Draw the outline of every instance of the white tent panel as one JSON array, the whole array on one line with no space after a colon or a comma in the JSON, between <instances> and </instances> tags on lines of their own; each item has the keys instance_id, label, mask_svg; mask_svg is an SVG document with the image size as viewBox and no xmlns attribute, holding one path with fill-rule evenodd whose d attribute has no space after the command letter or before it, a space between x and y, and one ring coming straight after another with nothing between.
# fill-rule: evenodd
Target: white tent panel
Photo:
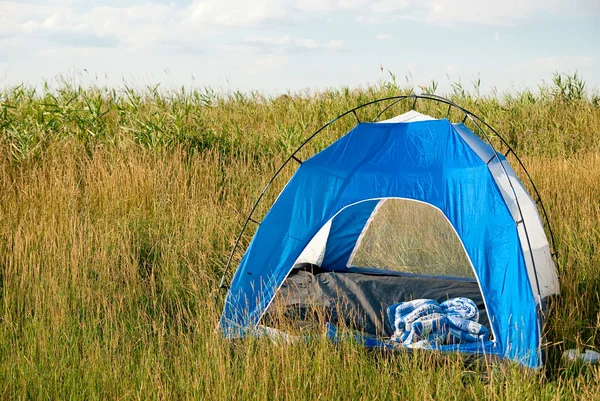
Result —
<instances>
[{"instance_id":1,"label":"white tent panel","mask_svg":"<svg viewBox=\"0 0 600 401\"><path fill-rule=\"evenodd\" d=\"M383 123L396 123L413 122L424 121L435 120L435 118L418 112L414 110L410 110L410 111L389 119L378 122Z\"/></svg>"},{"instance_id":2,"label":"white tent panel","mask_svg":"<svg viewBox=\"0 0 600 401\"><path fill-rule=\"evenodd\" d=\"M332 222L331 218L315 235L302 252L294 264L305 263L309 263L321 266L325 255L327 239L328 239Z\"/></svg>"},{"instance_id":3,"label":"white tent panel","mask_svg":"<svg viewBox=\"0 0 600 401\"><path fill-rule=\"evenodd\" d=\"M487 165L498 186L510 212L513 218L518 224L519 237L527 268L530 282L533 291L537 294L539 285L539 291L541 299L559 292L558 279L548 243L536 204L531 198L507 160L500 161L498 157L494 158L495 153L492 147L472 132L463 124L453 124L454 128L465 141Z\"/></svg>"},{"instance_id":4,"label":"white tent panel","mask_svg":"<svg viewBox=\"0 0 600 401\"><path fill-rule=\"evenodd\" d=\"M488 166L513 217L518 224L520 240L527 265L530 282L533 289L536 293L538 284L541 299L559 292L558 280L555 267L552 259L547 238L544 231L543 224L539 216L536 204L531 198L506 159L500 162L496 159ZM532 262L530 255L530 248L534 258ZM537 281L534 273L537 272Z\"/></svg>"}]
</instances>

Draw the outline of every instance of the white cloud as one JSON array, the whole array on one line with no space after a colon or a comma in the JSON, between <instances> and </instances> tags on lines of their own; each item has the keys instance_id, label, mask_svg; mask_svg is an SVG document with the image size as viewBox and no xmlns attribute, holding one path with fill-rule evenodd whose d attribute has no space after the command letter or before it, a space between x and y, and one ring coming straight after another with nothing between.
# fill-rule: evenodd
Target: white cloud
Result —
<instances>
[{"instance_id":1,"label":"white cloud","mask_svg":"<svg viewBox=\"0 0 600 401\"><path fill-rule=\"evenodd\" d=\"M178 10L174 7L155 4L147 4L120 8L107 6L95 7L85 11L52 4L42 4L36 5L12 3L0 3L0 7L3 11L0 15L0 26L14 35L20 36L25 40L34 43L40 40L66 39L64 44L73 43L83 47L87 38L92 44L99 39L116 38L121 42L142 46L150 44L154 41L170 37L169 32L181 27L177 25ZM35 35L39 40L31 40L28 35ZM118 40L112 40L115 44Z\"/></svg>"},{"instance_id":2,"label":"white cloud","mask_svg":"<svg viewBox=\"0 0 600 401\"><path fill-rule=\"evenodd\" d=\"M177 3L158 3L152 0L139 0L134 2L121 0L104 1L101 6L84 6L71 0L31 1L27 3L0 0L0 37L36 35L64 46L79 47L92 46L126 46L152 48L167 44L179 42L188 47L208 36L237 29L261 26L275 22L306 21L335 12L346 11L360 24L379 24L395 22L401 19L411 19L445 24L460 22L501 25L511 24L542 12L556 13L598 11L600 2L588 0L574 0L577 7L555 0L506 0L502 2L483 2L479 0L256 0L194 0L188 5ZM294 45L306 48L321 48L325 45L307 42Z\"/></svg>"},{"instance_id":3,"label":"white cloud","mask_svg":"<svg viewBox=\"0 0 600 401\"><path fill-rule=\"evenodd\" d=\"M187 6L180 3L159 3L152 0L130 2L121 0L104 1L102 6L91 6L87 8L71 0L40 0L26 3L0 0L0 34L21 34L44 33L55 31L78 33L84 32L90 37L117 36L120 42L141 44L148 46L162 40L171 41L175 39L188 41L210 35L225 29L250 27L273 22L308 21L326 13L344 11L353 12L357 23L376 24L396 22L400 19L412 19L444 24L462 22L498 25L512 24L533 16L540 12L581 14L600 13L600 2L593 0L574 0L568 3L557 0L506 0L502 2L494 2L475 0L255 0L194 0Z\"/></svg>"},{"instance_id":4,"label":"white cloud","mask_svg":"<svg viewBox=\"0 0 600 401\"><path fill-rule=\"evenodd\" d=\"M370 3L369 7L373 12L378 13L384 13L384 14L398 11L406 8L410 6L413 2L409 0L384 0L382 1L375 1Z\"/></svg>"},{"instance_id":5,"label":"white cloud","mask_svg":"<svg viewBox=\"0 0 600 401\"><path fill-rule=\"evenodd\" d=\"M250 75L254 75L263 74L267 72L272 72L283 68L287 66L289 61L287 56L275 55L266 55L255 60L251 68L246 71L246 74Z\"/></svg>"},{"instance_id":6,"label":"white cloud","mask_svg":"<svg viewBox=\"0 0 600 401\"><path fill-rule=\"evenodd\" d=\"M459 69L459 64L451 64L447 65L446 71L448 75L454 75L458 73Z\"/></svg>"},{"instance_id":7,"label":"white cloud","mask_svg":"<svg viewBox=\"0 0 600 401\"><path fill-rule=\"evenodd\" d=\"M380 24L383 22L381 18L373 16L369 16L361 15L356 17L356 22L361 24L365 24L376 25Z\"/></svg>"},{"instance_id":8,"label":"white cloud","mask_svg":"<svg viewBox=\"0 0 600 401\"><path fill-rule=\"evenodd\" d=\"M378 34L377 36L376 34L376 39L379 40L391 40L393 37L391 35L387 34Z\"/></svg>"},{"instance_id":9,"label":"white cloud","mask_svg":"<svg viewBox=\"0 0 600 401\"><path fill-rule=\"evenodd\" d=\"M286 4L279 0L255 0L251 2L231 0L196 0L187 6L177 6L173 3L169 4L161 4L150 1L131 5L108 5L96 6L88 8L69 6L67 1L51 1L35 4L0 1L0 36L19 36L36 35L46 39L66 39L60 44L84 46L88 39L91 45L101 42L116 44L118 42L131 46L148 48L160 46L165 43L181 42L185 43L196 42L200 39L233 28L248 27L286 18L287 9Z\"/></svg>"},{"instance_id":10,"label":"white cloud","mask_svg":"<svg viewBox=\"0 0 600 401\"><path fill-rule=\"evenodd\" d=\"M545 72L581 70L583 74L599 77L592 66L597 61L595 48L584 41L580 44L588 48L581 53L595 56L556 56L532 60L513 66L526 51L527 41L515 52L502 61L449 65L450 60L433 70L426 61L430 55L412 46L410 59L403 53L386 51L384 41L400 40L403 20L413 20L440 25L473 25L490 25L498 28L483 29L489 40L504 40L506 26L540 19L538 15L550 14L563 16L600 14L600 0L506 0L502 3L477 0L118 0L0 0L0 85L3 74L13 80L39 81L41 77L50 77L70 69L84 68L102 74L107 71L118 80L121 75L134 76L148 74L163 80L162 70L167 66L173 71L173 81L181 82L192 73L208 85L246 73L257 75L243 78L244 85L263 88L278 85L285 89L291 84L290 75L297 78L296 86L313 85L329 86L334 82L349 83L372 79L373 64L368 57L353 57L363 51L379 54L383 63L400 76L408 72L414 82L427 82L433 77L443 80L444 73L455 76L490 70L493 82L510 73L534 85ZM434 45L431 51L443 53L444 49ZM356 24L381 25L374 27L361 27ZM279 71L271 77L264 71ZM594 32L593 24L582 20ZM563 55L564 47L559 47L556 52ZM571 19L567 23L579 23Z\"/></svg>"},{"instance_id":11,"label":"white cloud","mask_svg":"<svg viewBox=\"0 0 600 401\"><path fill-rule=\"evenodd\" d=\"M340 50L344 48L344 42L341 40L331 40L327 42L326 47L327 49L336 50Z\"/></svg>"},{"instance_id":12,"label":"white cloud","mask_svg":"<svg viewBox=\"0 0 600 401\"><path fill-rule=\"evenodd\" d=\"M310 38L293 38L289 36L284 36L277 38L269 38L252 36L246 39L246 43L257 48L259 50L267 52L291 52L317 50L338 50L343 49L343 41L339 40L331 40L323 42L319 42Z\"/></svg>"},{"instance_id":13,"label":"white cloud","mask_svg":"<svg viewBox=\"0 0 600 401\"><path fill-rule=\"evenodd\" d=\"M434 0L430 2L429 9L425 15L425 19L432 22L452 23L459 22L463 22L493 25L502 25L511 24L518 20L523 19L539 12L549 12L554 13L558 12L559 6L557 0L505 0L501 2L486 2L475 0Z\"/></svg>"},{"instance_id":14,"label":"white cloud","mask_svg":"<svg viewBox=\"0 0 600 401\"><path fill-rule=\"evenodd\" d=\"M291 7L304 12L311 13L319 13L328 12L336 10L344 10L359 9L369 2L365 0L296 0L288 3Z\"/></svg>"},{"instance_id":15,"label":"white cloud","mask_svg":"<svg viewBox=\"0 0 600 401\"><path fill-rule=\"evenodd\" d=\"M249 26L268 21L285 18L287 13L287 8L283 2L279 0L254 0L250 1L228 0L195 0L186 10L189 15L189 21L198 23L228 27L232 27Z\"/></svg>"},{"instance_id":16,"label":"white cloud","mask_svg":"<svg viewBox=\"0 0 600 401\"><path fill-rule=\"evenodd\" d=\"M400 1L375 1L361 7L357 22L367 24L395 23L399 20L406 19L424 21L439 24L465 23L502 26L517 24L540 13L548 13L558 15L600 15L600 2L593 0L574 0L576 4L557 0L506 0L502 2L496 2L476 0L402 0Z\"/></svg>"},{"instance_id":17,"label":"white cloud","mask_svg":"<svg viewBox=\"0 0 600 401\"><path fill-rule=\"evenodd\" d=\"M280 68L286 66L288 63L288 58L284 56L270 55L262 57L256 60L255 64L260 67L271 68L269 69L276 68Z\"/></svg>"}]
</instances>

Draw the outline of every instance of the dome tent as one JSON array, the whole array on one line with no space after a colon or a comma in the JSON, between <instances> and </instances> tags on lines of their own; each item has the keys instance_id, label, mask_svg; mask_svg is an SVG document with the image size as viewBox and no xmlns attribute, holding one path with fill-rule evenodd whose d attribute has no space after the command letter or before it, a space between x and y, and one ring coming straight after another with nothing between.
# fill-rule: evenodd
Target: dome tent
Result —
<instances>
[{"instance_id":1,"label":"dome tent","mask_svg":"<svg viewBox=\"0 0 600 401\"><path fill-rule=\"evenodd\" d=\"M543 309L547 298L558 293L558 281L548 242L536 205L506 159L507 154L501 154L493 146L482 126L490 127L471 113L444 99L430 95L412 95L386 99L393 101L380 114L396 103L406 99L421 99L446 104L464 113L464 121L452 124L448 119L435 119L413 110L391 119L379 122L359 122L351 131L311 158L301 162L294 154L287 160L297 160L299 167L261 222L243 257L228 289L220 326L227 337L240 336L259 323L283 284L298 267L309 262L327 275L327 281L336 280L336 288L347 292L362 291L357 281L382 289L370 295L381 299L392 296L399 302L413 298L442 298L449 295L459 296L476 288L493 337L483 344L467 344L439 349L499 355L530 367L543 365L542 340ZM472 271L472 282L451 272L438 271L434 275L422 268L411 272L392 272L384 266L368 266L371 270L356 266L355 258L379 211L395 200L426 205L443 217L460 242ZM482 139L464 124L468 117L479 128ZM401 293L409 285L411 293ZM253 209L242 230L251 220ZM343 115L356 114L353 109ZM389 288L391 282L400 283Z\"/></svg>"}]
</instances>

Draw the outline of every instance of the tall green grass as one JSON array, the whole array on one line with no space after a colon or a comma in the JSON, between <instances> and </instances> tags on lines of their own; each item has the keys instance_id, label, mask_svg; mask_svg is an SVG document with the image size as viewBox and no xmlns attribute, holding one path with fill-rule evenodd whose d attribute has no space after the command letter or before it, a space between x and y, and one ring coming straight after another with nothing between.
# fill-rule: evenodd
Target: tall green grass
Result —
<instances>
[{"instance_id":1,"label":"tall green grass","mask_svg":"<svg viewBox=\"0 0 600 401\"><path fill-rule=\"evenodd\" d=\"M392 81L362 89L345 89L267 97L254 93L216 93L206 89L173 91L64 86L38 89L22 85L1 91L0 100L0 399L295 399L600 399L600 369L570 364L559 358L561 350L573 347L600 349L600 106L596 97L585 94L579 77L561 76L560 81L534 92L480 96L457 85L448 97L479 115L501 132L524 160L546 204L558 245L562 295L549 316L548 336L553 343L550 362L546 371L529 372L511 364L469 365L457 357L427 354L389 355L368 352L349 342L336 347L319 337L308 344L277 345L260 338L228 343L216 330L223 298L216 288L237 233L256 196L276 168L307 135L343 111L376 98L411 92ZM309 144L302 158L324 147L356 123L352 114ZM294 169L292 165L274 185L256 218L260 218ZM416 109L443 116L447 109L419 103ZM374 106L357 112L363 121L373 117L378 110ZM389 116L406 110L410 104L391 109Z\"/></svg>"}]
</instances>

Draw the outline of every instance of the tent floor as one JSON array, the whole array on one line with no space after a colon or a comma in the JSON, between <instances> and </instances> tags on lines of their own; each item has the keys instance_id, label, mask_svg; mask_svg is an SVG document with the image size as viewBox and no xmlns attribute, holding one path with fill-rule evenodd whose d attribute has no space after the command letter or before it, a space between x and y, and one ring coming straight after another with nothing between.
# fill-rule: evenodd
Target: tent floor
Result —
<instances>
[{"instance_id":1,"label":"tent floor","mask_svg":"<svg viewBox=\"0 0 600 401\"><path fill-rule=\"evenodd\" d=\"M472 299L478 306L480 313L479 322L490 329L490 325L481 293L478 284L473 281L457 280L435 277L369 274L348 272L322 272L314 274L309 271L294 270L287 278L263 318L266 325L275 325L283 318L301 329L313 327L320 321L329 321L336 325L343 324L353 329L372 335L389 338L394 332L386 314L387 307L393 304L420 298L434 299L439 302L455 297L466 297Z\"/></svg>"}]
</instances>

